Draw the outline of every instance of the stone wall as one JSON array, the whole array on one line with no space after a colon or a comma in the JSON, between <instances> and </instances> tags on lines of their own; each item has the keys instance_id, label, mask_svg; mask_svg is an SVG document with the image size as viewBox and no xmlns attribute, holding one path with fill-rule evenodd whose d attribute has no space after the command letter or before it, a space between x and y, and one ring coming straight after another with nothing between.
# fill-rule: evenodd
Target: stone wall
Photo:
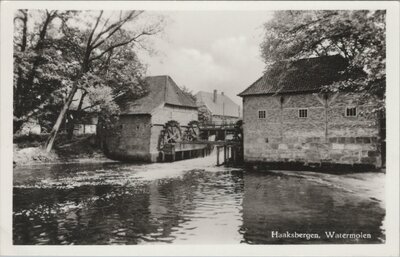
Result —
<instances>
[{"instance_id":1,"label":"stone wall","mask_svg":"<svg viewBox=\"0 0 400 257\"><path fill-rule=\"evenodd\" d=\"M244 161L287 162L318 163L324 162L343 164L368 164L379 166L381 161L378 142L379 128L376 116L362 114L373 107L373 103L361 103L357 94L334 94L327 98L319 94L297 94L282 96L246 96L243 101L244 111L244 122L243 126L244 132ZM357 106L357 117L349 117L345 115L346 107ZM299 118L299 108L307 110L308 114L307 118ZM257 114L260 110L266 112L265 118L260 119Z\"/></svg>"},{"instance_id":2,"label":"stone wall","mask_svg":"<svg viewBox=\"0 0 400 257\"><path fill-rule=\"evenodd\" d=\"M151 161L150 149L151 127L151 115L122 115L118 122L112 130L108 132L105 138L106 151L109 156L113 158L127 160L147 161Z\"/></svg>"},{"instance_id":3,"label":"stone wall","mask_svg":"<svg viewBox=\"0 0 400 257\"><path fill-rule=\"evenodd\" d=\"M106 145L109 157L120 159L156 162L159 154L158 145L159 137L164 124L171 120L175 120L182 126L186 126L190 121L198 119L197 109L162 105L154 110L152 114L144 115L122 115L114 128L107 133L105 145ZM184 129L185 128L181 128L183 133Z\"/></svg>"}]
</instances>

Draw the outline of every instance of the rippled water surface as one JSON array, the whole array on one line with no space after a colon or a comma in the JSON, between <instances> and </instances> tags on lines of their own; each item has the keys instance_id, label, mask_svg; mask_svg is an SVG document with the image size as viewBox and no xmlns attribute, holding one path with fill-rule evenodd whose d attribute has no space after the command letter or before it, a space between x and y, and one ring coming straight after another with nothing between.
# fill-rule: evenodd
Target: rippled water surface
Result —
<instances>
[{"instance_id":1,"label":"rippled water surface","mask_svg":"<svg viewBox=\"0 0 400 257\"><path fill-rule=\"evenodd\" d=\"M384 232L381 227L385 214L383 204L377 199L369 196L367 190L360 186L358 177L321 174L306 172L258 172L213 166L215 159L209 157L172 163L136 165L132 164L84 164L48 165L29 167L19 167L14 170L13 237L14 244L152 244L156 243L195 244L235 244L239 243L258 244L306 243L380 243L384 241ZM338 233L371 233L371 239L325 239L325 231L334 231ZM272 231L280 232L315 233L322 236L318 239L273 238ZM365 173L365 177L377 175Z\"/></svg>"}]
</instances>

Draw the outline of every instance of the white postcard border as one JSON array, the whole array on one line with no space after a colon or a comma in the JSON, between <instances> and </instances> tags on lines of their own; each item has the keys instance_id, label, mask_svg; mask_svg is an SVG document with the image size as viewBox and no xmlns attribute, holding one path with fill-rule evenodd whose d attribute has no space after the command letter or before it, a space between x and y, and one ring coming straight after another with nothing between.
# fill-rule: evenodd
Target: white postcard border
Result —
<instances>
[{"instance_id":1,"label":"white postcard border","mask_svg":"<svg viewBox=\"0 0 400 257\"><path fill-rule=\"evenodd\" d=\"M61 256L85 255L110 256L125 256L129 255L144 256L284 256L397 256L399 252L399 80L399 2L395 1L363 1L346 1L270 2L255 1L251 2L234 2L220 1L216 2L200 1L195 2L165 1L110 2L50 1L1 1L1 72L0 103L0 152L0 255ZM12 95L13 75L13 16L15 9L30 9L133 9L156 10L201 10L205 11L218 10L235 10L250 11L254 10L307 9L387 9L387 147L386 194L386 243L373 245L255 245L165 245L92 246L12 246L12 154L13 150L12 135L12 113L13 99Z\"/></svg>"}]
</instances>

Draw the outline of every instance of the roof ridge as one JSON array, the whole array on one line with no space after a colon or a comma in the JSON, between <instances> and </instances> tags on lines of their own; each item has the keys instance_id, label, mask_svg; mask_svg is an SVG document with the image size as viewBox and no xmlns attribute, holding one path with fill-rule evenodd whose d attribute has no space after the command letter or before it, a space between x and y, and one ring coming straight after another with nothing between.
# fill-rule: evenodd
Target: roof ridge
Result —
<instances>
[{"instance_id":1,"label":"roof ridge","mask_svg":"<svg viewBox=\"0 0 400 257\"><path fill-rule=\"evenodd\" d=\"M145 77L145 78L149 78L162 77L169 77L169 75L148 75L146 76Z\"/></svg>"}]
</instances>

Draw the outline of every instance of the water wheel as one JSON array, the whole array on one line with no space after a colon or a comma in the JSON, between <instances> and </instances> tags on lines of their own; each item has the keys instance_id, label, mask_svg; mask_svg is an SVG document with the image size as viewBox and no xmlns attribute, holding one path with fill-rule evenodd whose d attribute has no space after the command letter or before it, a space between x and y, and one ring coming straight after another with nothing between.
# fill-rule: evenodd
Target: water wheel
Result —
<instances>
[{"instance_id":1,"label":"water wheel","mask_svg":"<svg viewBox=\"0 0 400 257\"><path fill-rule=\"evenodd\" d=\"M162 150L166 144L170 144L174 143L179 142L182 140L182 135L180 127L178 122L171 120L173 121L168 121L164 126L160 134L159 138L158 149Z\"/></svg>"},{"instance_id":2,"label":"water wheel","mask_svg":"<svg viewBox=\"0 0 400 257\"><path fill-rule=\"evenodd\" d=\"M199 122L195 120L188 122L188 126L186 130L185 131L185 135L184 137L186 141L194 141L198 140L200 135L200 131Z\"/></svg>"}]
</instances>

